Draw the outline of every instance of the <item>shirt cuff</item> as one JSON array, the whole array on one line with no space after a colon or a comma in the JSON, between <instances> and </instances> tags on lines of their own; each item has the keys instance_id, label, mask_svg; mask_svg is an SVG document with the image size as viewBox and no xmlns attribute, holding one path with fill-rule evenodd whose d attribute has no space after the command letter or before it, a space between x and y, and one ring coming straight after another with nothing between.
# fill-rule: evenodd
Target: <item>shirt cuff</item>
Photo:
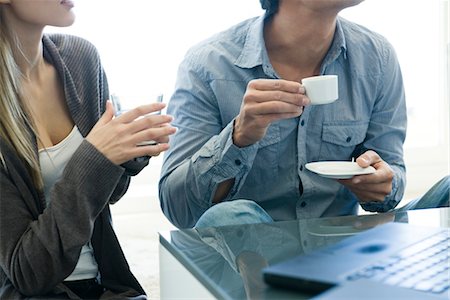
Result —
<instances>
[{"instance_id":1,"label":"shirt cuff","mask_svg":"<svg viewBox=\"0 0 450 300\"><path fill-rule=\"evenodd\" d=\"M392 182L392 189L390 194L385 197L384 201L380 202L379 201L375 201L363 203L361 203L361 206L364 210L372 212L385 212L389 211L393 209L397 206L401 199L396 199L399 197L396 197L398 189L398 174L395 174L393 179Z\"/></svg>"},{"instance_id":2,"label":"shirt cuff","mask_svg":"<svg viewBox=\"0 0 450 300\"><path fill-rule=\"evenodd\" d=\"M234 122L230 122L221 133L219 136L218 142L223 144L219 146L222 150L219 162L215 167L214 178L213 176L214 181L221 182L225 179L235 178L236 182L241 180L242 176L246 175L251 168L259 146L256 144L241 148L234 145L232 136L233 134L233 127Z\"/></svg>"},{"instance_id":3,"label":"shirt cuff","mask_svg":"<svg viewBox=\"0 0 450 300\"><path fill-rule=\"evenodd\" d=\"M203 161L202 172L205 175L204 182L210 182L212 190L220 183L230 179L234 178L234 184L228 196L225 200L232 198L235 193L240 189L245 181L245 179L253 164L253 162L258 150L258 143L249 146L240 148L233 144L232 134L233 132L233 122L230 122L221 132L220 134L206 143L204 147L191 158L196 163Z\"/></svg>"}]
</instances>

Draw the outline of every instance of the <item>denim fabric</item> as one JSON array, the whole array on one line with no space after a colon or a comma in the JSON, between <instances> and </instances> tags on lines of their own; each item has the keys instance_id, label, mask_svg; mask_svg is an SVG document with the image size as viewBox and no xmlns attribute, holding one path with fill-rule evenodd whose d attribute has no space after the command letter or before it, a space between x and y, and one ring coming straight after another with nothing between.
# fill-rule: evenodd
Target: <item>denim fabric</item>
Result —
<instances>
[{"instance_id":1,"label":"denim fabric","mask_svg":"<svg viewBox=\"0 0 450 300\"><path fill-rule=\"evenodd\" d=\"M213 206L209 209L200 217L195 226L196 228L224 226L229 225L249 224L264 223L269 223L274 221L266 211L253 201L247 200L237 200L233 201L220 203Z\"/></svg>"},{"instance_id":2,"label":"denim fabric","mask_svg":"<svg viewBox=\"0 0 450 300\"><path fill-rule=\"evenodd\" d=\"M421 209L443 207L449 207L450 195L449 197L450 183L450 176L446 176L438 182L428 191L421 197L413 200L397 210L399 211L403 211L417 209Z\"/></svg>"},{"instance_id":3,"label":"denim fabric","mask_svg":"<svg viewBox=\"0 0 450 300\"><path fill-rule=\"evenodd\" d=\"M258 205L254 201L244 200L234 200L236 201L224 202L216 205L207 210L200 218L195 226L196 228L205 227L211 227L229 225L264 223L268 223L273 222L272 218ZM422 196L395 210L397 212L401 212L409 210L445 207L449 207L450 203L450 176L446 176L438 182Z\"/></svg>"},{"instance_id":4,"label":"denim fabric","mask_svg":"<svg viewBox=\"0 0 450 300\"><path fill-rule=\"evenodd\" d=\"M357 199L350 191L334 180L321 177L307 170L304 166L307 162L333 160L350 160L369 149L376 151L394 170L393 191L383 202L366 204L364 208L373 211L386 211L396 206L402 197L405 183L405 170L403 158L403 145L406 129L406 108L401 71L392 46L382 37L363 27L339 18L333 42L321 66L321 74L337 74L339 79L339 99L331 104L306 107L301 117L275 122L268 129L264 138L255 144L242 148L236 147L232 141L233 122L239 112L248 81L258 78L280 78L270 63L263 38L264 16L241 23L200 43L189 50L179 68L175 91L169 102L168 113L174 116L173 125L180 129L170 139L171 147L165 154L159 187L159 195L163 212L173 224L179 227L192 227L206 210L212 206L212 199L219 183L234 177L234 185L225 200L247 199L254 200L275 220L284 220L355 214L358 206Z\"/></svg>"}]
</instances>

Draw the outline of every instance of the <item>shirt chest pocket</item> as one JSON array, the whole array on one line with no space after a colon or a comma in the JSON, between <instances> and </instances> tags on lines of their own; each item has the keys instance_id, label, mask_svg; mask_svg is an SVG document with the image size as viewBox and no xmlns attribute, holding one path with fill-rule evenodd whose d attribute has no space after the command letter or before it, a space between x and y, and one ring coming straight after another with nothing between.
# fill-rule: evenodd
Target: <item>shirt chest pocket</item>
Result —
<instances>
[{"instance_id":1,"label":"shirt chest pocket","mask_svg":"<svg viewBox=\"0 0 450 300\"><path fill-rule=\"evenodd\" d=\"M322 130L322 135L319 156L319 161L328 160L349 160L356 146L362 143L365 139L368 126L368 123L347 124L340 124L334 123L332 124L324 124Z\"/></svg>"},{"instance_id":2,"label":"shirt chest pocket","mask_svg":"<svg viewBox=\"0 0 450 300\"><path fill-rule=\"evenodd\" d=\"M251 172L252 172L252 175L247 177L251 182L251 178L255 179L255 184L261 184L261 182L272 181L274 177L278 176L279 147L279 143L281 139L279 126L273 123L268 129L263 139L258 142L258 151L253 164Z\"/></svg>"}]
</instances>

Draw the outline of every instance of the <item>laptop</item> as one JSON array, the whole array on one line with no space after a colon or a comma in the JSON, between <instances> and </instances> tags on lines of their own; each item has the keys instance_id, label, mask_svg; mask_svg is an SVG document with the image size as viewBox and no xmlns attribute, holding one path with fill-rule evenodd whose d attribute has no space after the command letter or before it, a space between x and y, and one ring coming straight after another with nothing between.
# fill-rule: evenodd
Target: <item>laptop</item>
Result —
<instances>
[{"instance_id":1,"label":"laptop","mask_svg":"<svg viewBox=\"0 0 450 300\"><path fill-rule=\"evenodd\" d=\"M263 277L267 283L276 287L295 289L310 294L316 295L315 299L450 299L450 228L434 228L414 226L406 223L387 223L345 239L334 245L269 266L263 269Z\"/></svg>"}]
</instances>

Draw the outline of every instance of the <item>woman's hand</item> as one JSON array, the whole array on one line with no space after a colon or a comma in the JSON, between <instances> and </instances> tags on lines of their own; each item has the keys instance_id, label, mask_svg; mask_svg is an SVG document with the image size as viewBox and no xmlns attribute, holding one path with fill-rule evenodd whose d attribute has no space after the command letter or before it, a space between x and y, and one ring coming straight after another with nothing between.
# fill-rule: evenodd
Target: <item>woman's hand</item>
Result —
<instances>
[{"instance_id":1,"label":"woman's hand","mask_svg":"<svg viewBox=\"0 0 450 300\"><path fill-rule=\"evenodd\" d=\"M111 102L109 100L106 105L106 110L102 116L87 136L86 139L110 160L114 163L118 165L137 157L146 156L156 156L169 148L169 135L176 133L176 128L169 125L173 118L168 115L149 115L150 113L158 111L164 108L166 104L160 103L154 103L137 107L117 117L114 117L114 110ZM138 144L149 140L152 140L158 143L153 145L138 146Z\"/></svg>"}]
</instances>

